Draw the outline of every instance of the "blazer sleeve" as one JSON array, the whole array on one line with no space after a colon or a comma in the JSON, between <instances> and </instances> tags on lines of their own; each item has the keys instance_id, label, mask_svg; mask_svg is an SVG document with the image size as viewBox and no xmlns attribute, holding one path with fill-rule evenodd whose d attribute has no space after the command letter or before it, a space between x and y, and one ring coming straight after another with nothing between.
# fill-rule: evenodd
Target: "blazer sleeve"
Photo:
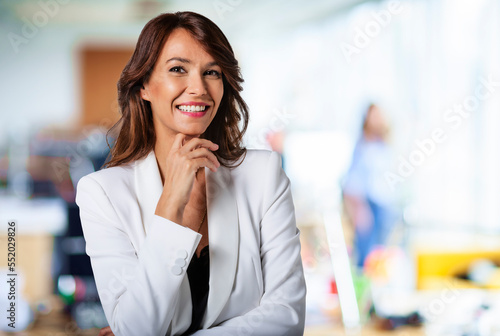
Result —
<instances>
[{"instance_id":1,"label":"blazer sleeve","mask_svg":"<svg viewBox=\"0 0 500 336\"><path fill-rule=\"evenodd\" d=\"M260 255L264 286L264 293L258 306L244 315L230 319L213 328L198 331L192 335L201 336L216 335L220 336L241 335L298 336L304 333L306 289L300 252L299 231L296 226L295 215L289 180L282 169L280 156L275 152L271 152L266 171L265 190L263 195L263 212L260 225L261 245Z\"/></svg>"},{"instance_id":2,"label":"blazer sleeve","mask_svg":"<svg viewBox=\"0 0 500 336\"><path fill-rule=\"evenodd\" d=\"M169 329L177 303L179 290L187 267L201 237L198 233L159 216L154 216L152 222L148 224L148 233L140 249L137 253L124 229L123 219L119 218L101 184L91 176L86 176L79 181L76 201L79 207L83 231L86 242L86 251L90 258L99 295L106 317L113 333L118 336L126 336L149 335L154 336L165 335Z\"/></svg>"}]
</instances>

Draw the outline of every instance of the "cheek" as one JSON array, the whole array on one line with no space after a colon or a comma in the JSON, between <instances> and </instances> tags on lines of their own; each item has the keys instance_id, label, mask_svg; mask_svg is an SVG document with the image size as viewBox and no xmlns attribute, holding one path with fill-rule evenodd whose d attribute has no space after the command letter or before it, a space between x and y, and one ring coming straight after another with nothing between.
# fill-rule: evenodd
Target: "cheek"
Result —
<instances>
[{"instance_id":1,"label":"cheek","mask_svg":"<svg viewBox=\"0 0 500 336\"><path fill-rule=\"evenodd\" d=\"M161 104L165 104L169 105L172 104L173 100L179 96L183 91L183 85L179 81L173 80L165 80L154 84L156 85L151 87L151 91L156 98L157 102Z\"/></svg>"},{"instance_id":2,"label":"cheek","mask_svg":"<svg viewBox=\"0 0 500 336\"><path fill-rule=\"evenodd\" d=\"M217 105L220 105L220 103L224 93L224 90L223 83L221 82L212 86L211 95L215 101Z\"/></svg>"}]
</instances>

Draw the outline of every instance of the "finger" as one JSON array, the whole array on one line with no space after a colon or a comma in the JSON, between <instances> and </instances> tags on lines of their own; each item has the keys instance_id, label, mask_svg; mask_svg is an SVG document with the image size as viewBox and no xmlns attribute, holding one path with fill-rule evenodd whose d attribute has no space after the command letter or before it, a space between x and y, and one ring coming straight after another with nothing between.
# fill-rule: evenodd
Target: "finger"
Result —
<instances>
[{"instance_id":1,"label":"finger","mask_svg":"<svg viewBox=\"0 0 500 336\"><path fill-rule=\"evenodd\" d=\"M218 167L216 164L207 158L205 156L204 158L200 158L196 159L193 160L193 166L200 168L208 167L211 171L216 172Z\"/></svg>"},{"instance_id":2,"label":"finger","mask_svg":"<svg viewBox=\"0 0 500 336\"><path fill-rule=\"evenodd\" d=\"M188 152L198 148L203 147L213 151L217 150L219 147L218 145L207 139L193 138L185 143L182 147L182 152Z\"/></svg>"},{"instance_id":3,"label":"finger","mask_svg":"<svg viewBox=\"0 0 500 336\"><path fill-rule=\"evenodd\" d=\"M110 327L108 326L109 327L102 328L99 333L98 336L108 336L115 335L112 332Z\"/></svg>"},{"instance_id":4,"label":"finger","mask_svg":"<svg viewBox=\"0 0 500 336\"><path fill-rule=\"evenodd\" d=\"M111 330L109 326L108 327L102 328L100 331L99 335L104 335L102 336L108 335L108 334Z\"/></svg>"},{"instance_id":5,"label":"finger","mask_svg":"<svg viewBox=\"0 0 500 336\"><path fill-rule=\"evenodd\" d=\"M218 145L207 139L193 138L185 143L181 149L182 152L188 152L198 148L206 148L213 151L217 150L219 147Z\"/></svg>"},{"instance_id":6,"label":"finger","mask_svg":"<svg viewBox=\"0 0 500 336\"><path fill-rule=\"evenodd\" d=\"M188 159L194 159L204 157L208 158L210 160L219 168L220 164L216 156L209 150L205 148L198 148L188 153L187 156Z\"/></svg>"},{"instance_id":7,"label":"finger","mask_svg":"<svg viewBox=\"0 0 500 336\"><path fill-rule=\"evenodd\" d=\"M186 135L181 133L178 133L175 137L171 149L171 151L174 151L179 149L183 147L183 144L186 137Z\"/></svg>"}]
</instances>

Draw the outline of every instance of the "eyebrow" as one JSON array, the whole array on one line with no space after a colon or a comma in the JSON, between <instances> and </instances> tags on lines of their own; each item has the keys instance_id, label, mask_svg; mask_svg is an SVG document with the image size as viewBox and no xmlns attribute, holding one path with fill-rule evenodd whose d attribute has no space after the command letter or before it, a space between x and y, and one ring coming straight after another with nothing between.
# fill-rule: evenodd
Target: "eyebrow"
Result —
<instances>
[{"instance_id":1,"label":"eyebrow","mask_svg":"<svg viewBox=\"0 0 500 336\"><path fill-rule=\"evenodd\" d=\"M190 63L192 62L188 59L183 58L179 57L174 57L167 60L166 64L167 63L173 61L179 61L183 63Z\"/></svg>"},{"instance_id":2,"label":"eyebrow","mask_svg":"<svg viewBox=\"0 0 500 336\"><path fill-rule=\"evenodd\" d=\"M192 62L188 59L180 57L172 57L165 62L167 63L173 61L178 61L184 63L190 63ZM215 61L207 64L206 66L218 66L218 63Z\"/></svg>"}]
</instances>

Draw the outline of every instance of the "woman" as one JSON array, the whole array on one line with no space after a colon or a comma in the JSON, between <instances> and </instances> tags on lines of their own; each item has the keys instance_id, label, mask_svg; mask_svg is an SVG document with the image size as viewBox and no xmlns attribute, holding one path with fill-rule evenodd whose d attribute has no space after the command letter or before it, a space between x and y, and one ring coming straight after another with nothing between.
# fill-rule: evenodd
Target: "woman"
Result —
<instances>
[{"instance_id":1,"label":"woman","mask_svg":"<svg viewBox=\"0 0 500 336\"><path fill-rule=\"evenodd\" d=\"M343 194L345 209L355 228L355 235L356 263L359 268L363 268L365 261L370 253L378 247L385 245L390 232L397 219L394 203L393 193L384 177L392 162L392 153L387 139L389 128L381 111L377 105L371 104L368 108L363 121L362 133L353 153L351 165L344 181Z\"/></svg>"},{"instance_id":2,"label":"woman","mask_svg":"<svg viewBox=\"0 0 500 336\"><path fill-rule=\"evenodd\" d=\"M77 197L85 237L100 298L112 333L121 336L156 335L302 335L304 327L305 289L300 253L299 233L296 227L289 182L281 168L279 155L273 152L245 150L240 143L248 122L247 106L240 95L242 79L231 46L219 28L207 18L191 12L160 15L149 22L141 33L135 51L118 81L119 103L122 115L119 125L119 133L107 168L82 178L78 184Z\"/></svg>"}]
</instances>

